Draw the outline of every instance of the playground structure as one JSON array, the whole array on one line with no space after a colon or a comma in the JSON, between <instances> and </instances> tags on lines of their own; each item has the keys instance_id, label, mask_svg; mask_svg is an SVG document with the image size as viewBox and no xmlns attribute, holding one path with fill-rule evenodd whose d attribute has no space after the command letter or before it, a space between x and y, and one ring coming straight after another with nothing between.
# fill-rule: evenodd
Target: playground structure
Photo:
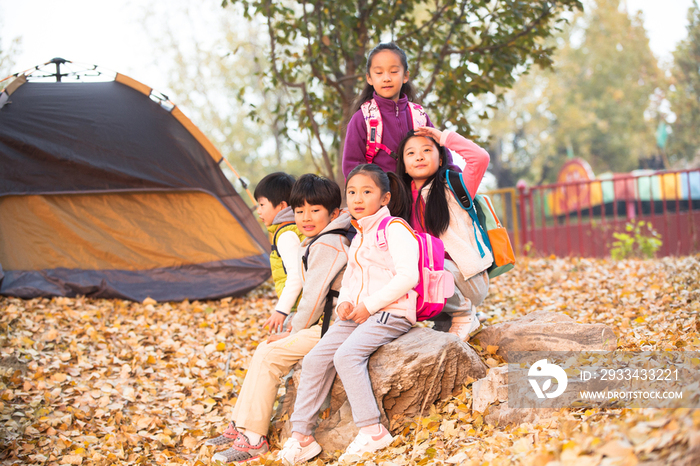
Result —
<instances>
[{"instance_id":1,"label":"playground structure","mask_svg":"<svg viewBox=\"0 0 700 466\"><path fill-rule=\"evenodd\" d=\"M587 162L574 158L562 168L557 183L532 187L518 186L517 204L518 230L510 230L517 238L516 242L521 253L525 245L529 253L537 255L596 257L609 257L614 232L624 232L627 223L645 221L660 235L663 244L657 256L677 256L700 252L700 169L669 171L637 171L627 174L616 174L604 175L594 178Z\"/></svg>"}]
</instances>

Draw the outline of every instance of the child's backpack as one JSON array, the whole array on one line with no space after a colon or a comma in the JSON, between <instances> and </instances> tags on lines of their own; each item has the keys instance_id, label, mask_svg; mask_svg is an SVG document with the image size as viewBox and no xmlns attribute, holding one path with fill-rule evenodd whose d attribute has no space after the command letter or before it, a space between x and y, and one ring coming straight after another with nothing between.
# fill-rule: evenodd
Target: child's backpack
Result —
<instances>
[{"instance_id":1,"label":"child's backpack","mask_svg":"<svg viewBox=\"0 0 700 466\"><path fill-rule=\"evenodd\" d=\"M418 295L416 305L416 321L426 320L440 313L445 305L445 301L454 294L454 280L451 273L444 270L444 246L441 240L427 233L416 233L403 219L396 217L386 217L381 220L377 230L377 245L382 250L387 250L386 233L386 228L393 219L399 220L406 225L418 240L419 248L419 282L414 288Z\"/></svg>"},{"instance_id":2,"label":"child's backpack","mask_svg":"<svg viewBox=\"0 0 700 466\"><path fill-rule=\"evenodd\" d=\"M451 170L447 170L447 182L450 189L460 204L469 214L472 219L475 229L478 227L484 242L491 252L494 259L493 263L488 269L489 278L494 278L512 269L515 264L515 256L506 230L502 225L496 214L489 196L477 194L473 200L464 183L461 173ZM479 242L476 243L483 258L484 253Z\"/></svg>"},{"instance_id":3,"label":"child's backpack","mask_svg":"<svg viewBox=\"0 0 700 466\"><path fill-rule=\"evenodd\" d=\"M366 123L367 128L366 159L367 163L372 163L373 159L381 149L382 149L395 159L398 157L386 146L382 144L382 139L383 127L381 114L376 100L373 99L364 103L360 107ZM414 103L410 102L408 103L412 118L414 129L419 127L426 126L427 122L427 114L421 106Z\"/></svg>"}]
</instances>

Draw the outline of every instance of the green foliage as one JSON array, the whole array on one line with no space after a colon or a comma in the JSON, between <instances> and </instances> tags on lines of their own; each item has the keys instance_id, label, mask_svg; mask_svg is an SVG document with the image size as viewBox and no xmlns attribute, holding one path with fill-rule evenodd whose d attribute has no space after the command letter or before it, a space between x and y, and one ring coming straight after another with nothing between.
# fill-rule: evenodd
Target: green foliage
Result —
<instances>
[{"instance_id":1,"label":"green foliage","mask_svg":"<svg viewBox=\"0 0 700 466\"><path fill-rule=\"evenodd\" d=\"M552 47L544 45L543 39L548 38L561 20L561 13L582 8L580 0L409 0L393 1L339 0L332 2L316 1L224 0L222 4L243 5L248 20L263 18L266 23L269 42L260 76L269 88L289 90L289 104L276 109L283 120L309 135L310 145L324 172L342 181L340 162L346 126L353 113L352 102L365 83L365 67L368 51L380 42L394 40L408 53L410 74L418 94L416 101L427 107L431 119L439 126L453 125L454 129L467 136L473 133L467 118L474 105L472 96L499 92L513 85L515 69L535 63L543 67L551 65Z\"/></svg>"},{"instance_id":2,"label":"green foliage","mask_svg":"<svg viewBox=\"0 0 700 466\"><path fill-rule=\"evenodd\" d=\"M676 114L676 121L672 124L673 132L670 137L669 150L669 158L672 163L682 159L691 160L700 154L700 8L695 0L688 13L688 37L678 45L674 55L674 65L672 69L673 89L669 96L672 111Z\"/></svg>"},{"instance_id":3,"label":"green foliage","mask_svg":"<svg viewBox=\"0 0 700 466\"><path fill-rule=\"evenodd\" d=\"M632 257L649 259L654 257L655 254L662 245L661 235L654 230L651 223L641 221L637 223L630 222L626 225L625 229L627 233L622 233L614 232L613 237L617 240L612 243L611 255L614 260L620 260ZM649 236L642 233L645 226Z\"/></svg>"},{"instance_id":4,"label":"green foliage","mask_svg":"<svg viewBox=\"0 0 700 466\"><path fill-rule=\"evenodd\" d=\"M274 171L284 171L298 175L308 172L311 162L307 151L291 143L280 135L282 123L275 113L276 108L284 104L284 93L268 91L257 75L261 70L257 57L261 56L265 41L258 33L260 25L246 22L239 8L222 11L218 5L206 3L193 7L190 2L176 1L166 4L154 3L149 5L143 20L144 26L160 52L153 58L159 67L167 70L169 79L167 94L208 137L251 187L251 192L262 177ZM237 187L234 176L223 161L220 166ZM249 108L256 108L255 119L248 118ZM201 27L181 27L190 20ZM243 199L248 203L248 196L243 195Z\"/></svg>"},{"instance_id":5,"label":"green foliage","mask_svg":"<svg viewBox=\"0 0 700 466\"><path fill-rule=\"evenodd\" d=\"M575 14L570 23L550 42L560 47L553 56L554 68L543 70L534 68L520 79L512 91L499 103L497 112L486 128L492 136L492 165L500 187L511 186L521 177L537 184L555 181L560 166L572 155L583 158L589 162L596 173L607 171L625 172L638 167L638 160L656 154L654 133L658 122L645 119L645 112L655 109L652 97L656 88L663 85L663 78L649 45L641 16L631 16L620 8L620 0L590 0L585 12Z\"/></svg>"}]
</instances>

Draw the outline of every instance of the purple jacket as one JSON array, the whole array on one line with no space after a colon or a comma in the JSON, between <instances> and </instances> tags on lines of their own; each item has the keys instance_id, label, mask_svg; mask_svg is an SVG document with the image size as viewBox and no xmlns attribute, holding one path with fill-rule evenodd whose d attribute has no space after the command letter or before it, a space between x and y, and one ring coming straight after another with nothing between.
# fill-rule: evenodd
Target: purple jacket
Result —
<instances>
[{"instance_id":1,"label":"purple jacket","mask_svg":"<svg viewBox=\"0 0 700 466\"><path fill-rule=\"evenodd\" d=\"M403 93L397 103L379 96L375 91L374 96L381 113L383 126L382 143L395 152L400 142L409 131L413 129L413 124L407 98ZM343 154L342 167L345 178L356 165L366 163L365 152L366 154L367 127L361 110L358 110L353 116L348 124ZM396 171L396 160L384 151L380 150L372 161L386 171ZM454 170L460 171L459 167L453 164L451 151L447 151L450 168ZM427 126L434 127L428 116L427 118Z\"/></svg>"}]
</instances>

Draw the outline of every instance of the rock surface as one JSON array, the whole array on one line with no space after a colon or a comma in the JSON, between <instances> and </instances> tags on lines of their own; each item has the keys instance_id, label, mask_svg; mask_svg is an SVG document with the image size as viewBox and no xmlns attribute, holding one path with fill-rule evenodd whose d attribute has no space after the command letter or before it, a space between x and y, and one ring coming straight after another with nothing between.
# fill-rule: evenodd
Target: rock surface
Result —
<instances>
[{"instance_id":1,"label":"rock surface","mask_svg":"<svg viewBox=\"0 0 700 466\"><path fill-rule=\"evenodd\" d=\"M617 348L617 337L611 328L602 324L584 324L576 323L572 318L560 312L536 311L521 318L487 327L474 338L482 347L493 346L498 346L497 354L507 360L508 351L592 351L596 350L611 351Z\"/></svg>"},{"instance_id":2,"label":"rock surface","mask_svg":"<svg viewBox=\"0 0 700 466\"><path fill-rule=\"evenodd\" d=\"M509 351L612 351L616 349L617 336L610 327L600 324L579 324L563 313L544 311L536 311L518 319L488 327L479 333L474 339L483 347L498 346L496 353L507 360ZM508 404L508 366L504 365L490 370L487 377L476 381L472 386L472 409L481 413L486 413L485 420L493 425L532 422L542 417L549 417L559 410L551 408L511 408ZM573 385L581 382L572 378L569 383ZM519 390L530 390L529 386L522 386Z\"/></svg>"},{"instance_id":3,"label":"rock surface","mask_svg":"<svg viewBox=\"0 0 700 466\"><path fill-rule=\"evenodd\" d=\"M417 326L393 342L382 347L370 358L368 367L373 389L382 417L382 423L391 429L395 428L395 421L407 416L417 416L428 411L431 404L454 395L460 391L465 383L486 376L487 367L473 348L459 340L456 336ZM344 450L357 434L358 430L353 421L351 410L340 379L336 376L331 392L330 403L322 408L323 420L319 423L315 436L325 451ZM280 401L275 417L274 428L279 430L280 441L284 441L291 433L288 419L292 411L301 374L298 365L293 375L287 380L285 397Z\"/></svg>"}]
</instances>

